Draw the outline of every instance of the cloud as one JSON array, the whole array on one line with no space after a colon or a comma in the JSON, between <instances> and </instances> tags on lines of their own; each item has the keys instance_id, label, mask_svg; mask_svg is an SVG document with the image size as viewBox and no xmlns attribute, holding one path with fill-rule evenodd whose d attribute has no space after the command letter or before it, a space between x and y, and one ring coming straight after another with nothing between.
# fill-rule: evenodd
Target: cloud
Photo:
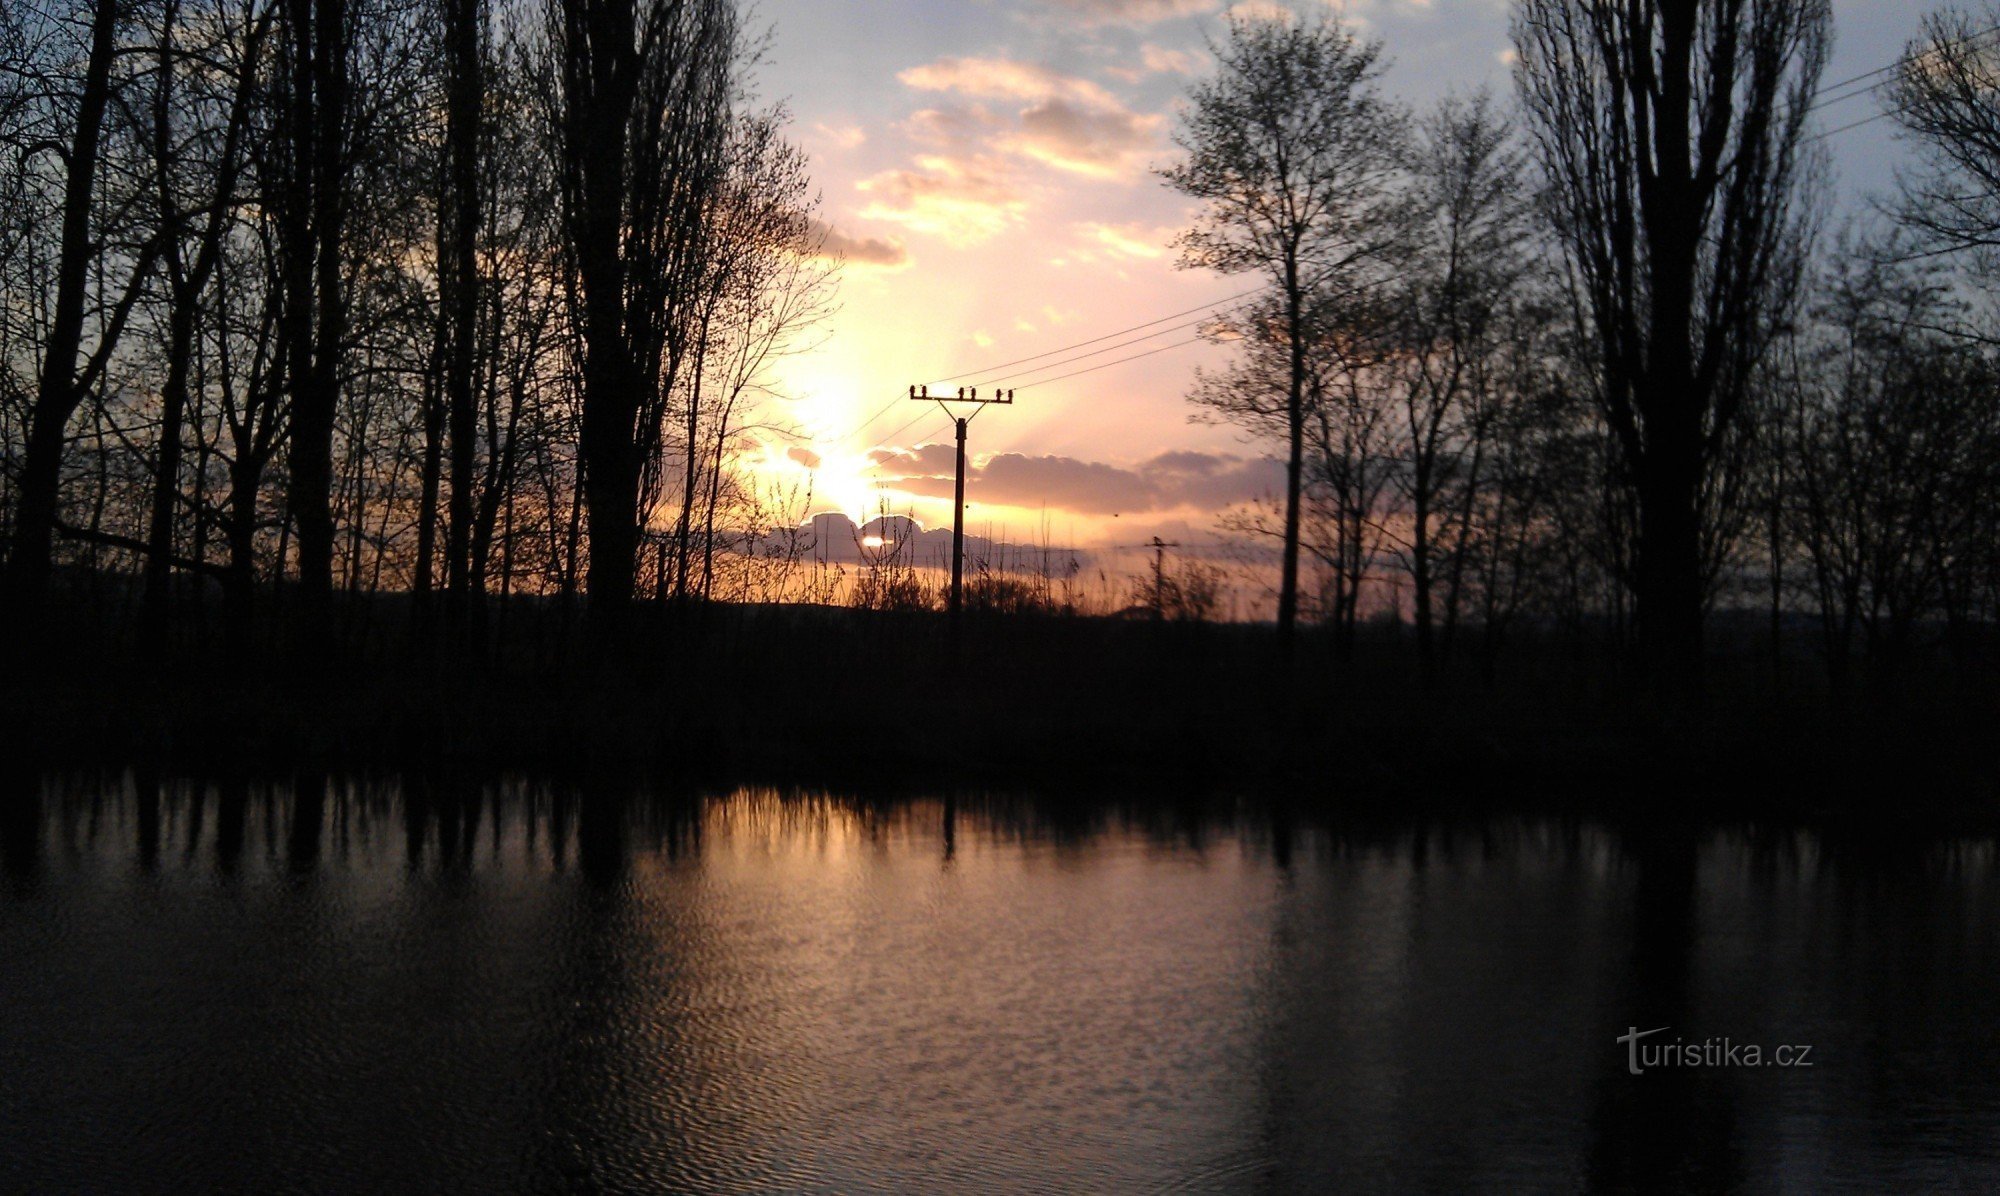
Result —
<instances>
[{"instance_id":1,"label":"cloud","mask_svg":"<svg viewBox=\"0 0 2000 1196\"><path fill-rule=\"evenodd\" d=\"M858 265L893 271L906 268L910 263L910 254L901 242L891 238L859 237L848 235L822 221L813 220L812 233L817 239L821 256L840 259L850 265Z\"/></svg>"},{"instance_id":2,"label":"cloud","mask_svg":"<svg viewBox=\"0 0 2000 1196\"><path fill-rule=\"evenodd\" d=\"M1156 456L1141 467L1162 500L1160 509L1184 508L1218 510L1282 492L1286 480L1282 463L1272 458L1252 458L1192 451L1175 451Z\"/></svg>"},{"instance_id":3,"label":"cloud","mask_svg":"<svg viewBox=\"0 0 2000 1196\"><path fill-rule=\"evenodd\" d=\"M1137 225L1112 225L1096 222L1087 222L1076 226L1077 232L1093 244L1094 248L1104 251L1115 257L1151 261L1163 258L1167 254L1166 244L1174 234L1174 230L1156 230Z\"/></svg>"},{"instance_id":4,"label":"cloud","mask_svg":"<svg viewBox=\"0 0 2000 1196\"><path fill-rule=\"evenodd\" d=\"M1193 51L1167 48L1147 42L1140 49L1140 60L1138 64L1120 67L1107 68L1107 73L1128 83L1136 83L1151 75L1176 75L1191 76L1201 73L1205 60L1204 56Z\"/></svg>"},{"instance_id":5,"label":"cloud","mask_svg":"<svg viewBox=\"0 0 2000 1196\"><path fill-rule=\"evenodd\" d=\"M1000 146L1064 171L1109 179L1126 177L1143 164L1144 154L1155 145L1165 118L1132 113L1123 109L1085 108L1061 99L1052 99L1020 113L1020 132L1001 138Z\"/></svg>"},{"instance_id":6,"label":"cloud","mask_svg":"<svg viewBox=\"0 0 2000 1196\"><path fill-rule=\"evenodd\" d=\"M953 94L983 101L1010 101L1023 105L1007 118L980 104L934 107L915 114L906 127L912 136L932 144L964 145L974 143L1072 173L1107 179L1136 177L1143 170L1145 153L1157 145L1166 118L1134 112L1099 84L1033 64L1004 58L948 57L900 72L898 79L918 91Z\"/></svg>"},{"instance_id":7,"label":"cloud","mask_svg":"<svg viewBox=\"0 0 2000 1196\"><path fill-rule=\"evenodd\" d=\"M951 473L955 470L956 452L954 445L939 443L920 446L911 450L895 450L879 449L870 454L885 476Z\"/></svg>"},{"instance_id":8,"label":"cloud","mask_svg":"<svg viewBox=\"0 0 2000 1196\"><path fill-rule=\"evenodd\" d=\"M1111 108L1119 106L1117 99L1099 85L1086 79L1063 75L1039 65L1001 58L948 57L900 72L897 79L917 91L950 92L977 98L1040 101L1063 99L1091 106Z\"/></svg>"},{"instance_id":9,"label":"cloud","mask_svg":"<svg viewBox=\"0 0 2000 1196\"><path fill-rule=\"evenodd\" d=\"M983 242L1023 222L1027 207L1025 195L1012 181L1004 163L985 156L962 158L940 154L918 156L915 169L890 170L861 181L855 186L873 199L859 214L865 219L897 223L917 233L934 236L960 247Z\"/></svg>"},{"instance_id":10,"label":"cloud","mask_svg":"<svg viewBox=\"0 0 2000 1196\"><path fill-rule=\"evenodd\" d=\"M1071 16L1087 27L1110 25L1140 26L1206 13L1218 7L1218 0L1044 0L1050 7Z\"/></svg>"},{"instance_id":11,"label":"cloud","mask_svg":"<svg viewBox=\"0 0 2000 1196\"><path fill-rule=\"evenodd\" d=\"M950 527L927 528L906 515L888 515L857 523L848 515L838 512L815 515L792 534L775 533L767 537L748 536L737 542L740 550L752 555L760 555L768 548L779 552L797 548L804 560L846 565L890 564L934 568L948 568L953 537ZM965 536L965 554L969 561L1002 560L1001 546L992 540L975 534ZM1091 559L1089 553L1071 552L1079 564Z\"/></svg>"},{"instance_id":12,"label":"cloud","mask_svg":"<svg viewBox=\"0 0 2000 1196\"><path fill-rule=\"evenodd\" d=\"M1284 482L1282 466L1275 460L1196 452L1167 452L1132 468L1056 455L996 454L975 461L968 471L968 501L1027 509L1052 508L1088 515L1143 514L1187 509L1212 512L1277 492ZM955 449L940 443L909 452L878 455L884 486L917 497L950 498L954 487Z\"/></svg>"},{"instance_id":13,"label":"cloud","mask_svg":"<svg viewBox=\"0 0 2000 1196\"><path fill-rule=\"evenodd\" d=\"M836 126L821 122L815 126L817 132L829 143L842 150L850 150L858 147L867 141L867 132L857 125L846 125Z\"/></svg>"},{"instance_id":14,"label":"cloud","mask_svg":"<svg viewBox=\"0 0 2000 1196\"><path fill-rule=\"evenodd\" d=\"M809 470L817 470L822 465L822 459L819 454L803 447L795 447L788 448L786 455L790 460Z\"/></svg>"},{"instance_id":15,"label":"cloud","mask_svg":"<svg viewBox=\"0 0 2000 1196\"><path fill-rule=\"evenodd\" d=\"M1023 162L1098 179L1130 181L1143 175L1146 155L1159 144L1167 118L1133 111L1098 83L1006 57L953 57L905 69L897 77L906 87L941 99L910 114L898 128L919 150L910 166L878 173L854 184L869 200L858 214L863 219L897 224L915 234L936 237L960 249L990 240L1026 223L1032 189L1021 180Z\"/></svg>"},{"instance_id":16,"label":"cloud","mask_svg":"<svg viewBox=\"0 0 2000 1196\"><path fill-rule=\"evenodd\" d=\"M983 104L948 104L915 111L900 126L911 140L939 153L974 154L996 133L1005 127L1005 122L991 113Z\"/></svg>"},{"instance_id":17,"label":"cloud","mask_svg":"<svg viewBox=\"0 0 2000 1196\"><path fill-rule=\"evenodd\" d=\"M1268 0L1243 0L1227 9L1227 16L1233 20L1280 22L1291 22L1298 20L1298 15L1288 6Z\"/></svg>"},{"instance_id":18,"label":"cloud","mask_svg":"<svg viewBox=\"0 0 2000 1196\"><path fill-rule=\"evenodd\" d=\"M1059 456L1030 456L1019 454L1000 454L984 460L977 474L976 487L969 478L969 489L984 502L1032 509L1044 504L1086 514L1111 514L1150 507L1149 488L1142 476L1132 471L1106 464Z\"/></svg>"},{"instance_id":19,"label":"cloud","mask_svg":"<svg viewBox=\"0 0 2000 1196\"><path fill-rule=\"evenodd\" d=\"M1192 51L1171 49L1148 43L1141 47L1142 60L1148 71L1159 74L1170 73L1192 75L1199 73L1203 64L1202 56Z\"/></svg>"}]
</instances>

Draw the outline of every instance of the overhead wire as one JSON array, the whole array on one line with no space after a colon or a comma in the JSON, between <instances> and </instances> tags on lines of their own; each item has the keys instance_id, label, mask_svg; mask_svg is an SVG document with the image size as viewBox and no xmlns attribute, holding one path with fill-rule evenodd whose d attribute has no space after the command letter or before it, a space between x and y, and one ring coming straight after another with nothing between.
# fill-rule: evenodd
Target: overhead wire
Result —
<instances>
[{"instance_id":1,"label":"overhead wire","mask_svg":"<svg viewBox=\"0 0 2000 1196\"><path fill-rule=\"evenodd\" d=\"M1263 288L1259 287L1139 324L1041 353L933 380L935 384L951 383L976 377L986 378L1004 369L1094 345L1164 323L1216 309L1260 293Z\"/></svg>"},{"instance_id":2,"label":"overhead wire","mask_svg":"<svg viewBox=\"0 0 2000 1196\"><path fill-rule=\"evenodd\" d=\"M1097 336L1057 347L1043 352L932 380L929 385L942 385L975 377L990 378L998 371L1066 354L1149 329L1156 330L1130 340L1134 344L1202 322L1227 305L1257 294L1263 288L1254 288L1200 305ZM853 428L843 439L852 439L891 411L904 397L899 395L872 413ZM1022 376L1067 363L1067 360L1019 371L1013 376ZM1198 316L1194 321L1168 328L1154 327L1191 316ZM1113 351L1124 345L1113 345L1096 353ZM1082 360L1097 353L1078 355L1070 360Z\"/></svg>"},{"instance_id":3,"label":"overhead wire","mask_svg":"<svg viewBox=\"0 0 2000 1196\"><path fill-rule=\"evenodd\" d=\"M1918 54L1901 56L1894 62L1821 91L1838 91L1855 83L1909 69L1952 48L1970 49L1981 41L2000 35L2000 24L1931 48ZM1830 129L1820 131L1802 139L1802 144L1814 144L1854 130L1907 113L1912 105L1894 105L1875 114ZM1886 79L1844 94L1817 99L1807 112L1817 112L1832 105L1875 93L1890 80Z\"/></svg>"},{"instance_id":4,"label":"overhead wire","mask_svg":"<svg viewBox=\"0 0 2000 1196\"><path fill-rule=\"evenodd\" d=\"M1260 287L1084 340L983 368L954 373L932 381L939 385L980 377L998 384L1100 356L1221 317L1224 306L1261 293ZM1909 68L1954 46L1969 47L2000 35L1999 24L1916 54L1900 56L1896 61L1819 88L1808 112L1816 112L1878 92L1892 73ZM1207 338L1199 336L1010 388L1027 389L1063 381L1200 343ZM1805 137L1803 143L1812 144L1897 116L1908 109L1900 106ZM904 397L899 395L868 416L847 435L850 439L887 415ZM929 417L927 413L903 423L867 451L872 453L892 443L900 434ZM995 374L1017 366L1030 366L1010 374ZM1075 351L1103 345L1084 354ZM1176 319L1185 322L1162 328Z\"/></svg>"},{"instance_id":5,"label":"overhead wire","mask_svg":"<svg viewBox=\"0 0 2000 1196\"><path fill-rule=\"evenodd\" d=\"M1089 352L1061 358L1014 374L988 378L993 383L1005 383L1049 370L1056 369L1137 345L1164 335L1212 323L1235 313L1214 309L1193 320L1159 329L1153 332L1109 345Z\"/></svg>"},{"instance_id":6,"label":"overhead wire","mask_svg":"<svg viewBox=\"0 0 2000 1196\"><path fill-rule=\"evenodd\" d=\"M1875 82L1843 94L1829 94L1842 92L1851 87L1915 65L1944 51L1948 46L1940 45L1914 55L1904 55L1889 64L1816 90L1814 101L1808 111L1814 111L1866 95L1882 86L1883 82ZM1951 44L1968 47L1979 41L2000 34L2000 24L1951 40Z\"/></svg>"}]
</instances>

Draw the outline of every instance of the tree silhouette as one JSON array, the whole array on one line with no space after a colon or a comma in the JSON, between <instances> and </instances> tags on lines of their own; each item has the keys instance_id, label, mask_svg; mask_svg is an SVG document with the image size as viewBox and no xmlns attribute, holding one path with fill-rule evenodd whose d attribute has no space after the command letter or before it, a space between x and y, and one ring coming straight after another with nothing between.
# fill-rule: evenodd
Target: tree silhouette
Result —
<instances>
[{"instance_id":1,"label":"tree silhouette","mask_svg":"<svg viewBox=\"0 0 2000 1196\"><path fill-rule=\"evenodd\" d=\"M1712 554L1708 540L1722 520L1719 468L1743 425L1746 397L1772 338L1793 307L1808 242L1811 159L1804 136L1814 95L1829 52L1831 13L1827 0L1667 0L1639 5L1600 0L1522 0L1514 19L1518 85L1549 190L1549 212L1571 268L1595 362L1597 388L1637 510L1633 585L1639 662L1658 685L1680 692L1699 684Z\"/></svg>"},{"instance_id":2,"label":"tree silhouette","mask_svg":"<svg viewBox=\"0 0 2000 1196\"><path fill-rule=\"evenodd\" d=\"M1182 266L1264 276L1273 293L1270 334L1286 348L1287 360L1283 423L1287 480L1277 621L1282 645L1289 652L1299 609L1300 530L1310 392L1309 344L1321 331L1314 317L1338 319L1339 310L1315 312L1314 296L1340 295L1371 275L1402 240L1395 188L1401 115L1376 89L1382 70L1380 42L1364 42L1330 14L1309 19L1233 14L1216 52L1217 73L1194 87L1175 141L1188 155L1163 173L1170 186L1203 204L1197 223L1179 238Z\"/></svg>"}]
</instances>

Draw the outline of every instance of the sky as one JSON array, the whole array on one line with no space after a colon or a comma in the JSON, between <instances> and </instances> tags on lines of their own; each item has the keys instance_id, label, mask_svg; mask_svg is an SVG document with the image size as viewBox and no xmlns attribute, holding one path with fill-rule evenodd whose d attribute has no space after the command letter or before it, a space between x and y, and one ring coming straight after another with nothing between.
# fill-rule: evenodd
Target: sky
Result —
<instances>
[{"instance_id":1,"label":"sky","mask_svg":"<svg viewBox=\"0 0 2000 1196\"><path fill-rule=\"evenodd\" d=\"M1227 349L1191 341L1184 313L1246 291L1251 281L1178 268L1170 241L1194 211L1154 173L1176 156L1170 140L1180 96L1208 67L1207 40L1221 34L1225 0L761 0L754 13L773 33L761 83L764 98L790 108L793 136L810 153L830 242L845 253L839 312L806 351L779 366L780 419L801 430L798 441L767 436L758 469L772 481L813 483L812 510L866 518L886 509L933 527L950 524L951 428L942 411L901 398L913 384L1016 388L1016 403L983 411L971 426L968 528L1000 537L1105 549L1163 535L1187 543L1214 542L1219 510L1276 488L1279 468L1232 429L1191 423L1187 394L1197 365L1220 365ZM1419 110L1456 91L1511 95L1508 0L1347 0L1332 7L1387 48L1386 90ZM1827 82L1843 81L1894 61L1931 5L1917 0L1834 0L1837 45ZM1830 137L1842 210L1856 212L1891 186L1900 151L1887 121ZM1157 319L1161 324L1076 351L1132 343L1115 351L1028 373L1070 354L1005 365ZM1881 111L1872 95L1831 106L1820 118L1830 130ZM1057 376L1157 349L1164 351L1064 380Z\"/></svg>"}]
</instances>

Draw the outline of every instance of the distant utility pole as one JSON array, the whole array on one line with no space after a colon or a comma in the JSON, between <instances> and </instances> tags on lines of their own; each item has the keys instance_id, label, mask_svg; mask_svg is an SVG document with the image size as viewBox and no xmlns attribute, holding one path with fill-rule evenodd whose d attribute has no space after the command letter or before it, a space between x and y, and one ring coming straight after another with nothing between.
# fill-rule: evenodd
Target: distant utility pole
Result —
<instances>
[{"instance_id":1,"label":"distant utility pole","mask_svg":"<svg viewBox=\"0 0 2000 1196\"><path fill-rule=\"evenodd\" d=\"M1156 535L1150 543L1155 555L1154 565L1155 585L1153 591L1154 617L1156 621L1164 620L1164 556L1167 549L1182 547L1179 542L1165 542Z\"/></svg>"},{"instance_id":2,"label":"distant utility pole","mask_svg":"<svg viewBox=\"0 0 2000 1196\"><path fill-rule=\"evenodd\" d=\"M950 598L948 610L955 620L962 607L963 573L963 553L967 433L969 422L988 406L1013 404L1014 390L995 390L991 398L980 398L977 388L959 388L955 397L932 396L926 386L912 385L909 396L913 401L936 402L955 423L957 452ZM974 404L971 414L961 416L951 407L952 403Z\"/></svg>"}]
</instances>

